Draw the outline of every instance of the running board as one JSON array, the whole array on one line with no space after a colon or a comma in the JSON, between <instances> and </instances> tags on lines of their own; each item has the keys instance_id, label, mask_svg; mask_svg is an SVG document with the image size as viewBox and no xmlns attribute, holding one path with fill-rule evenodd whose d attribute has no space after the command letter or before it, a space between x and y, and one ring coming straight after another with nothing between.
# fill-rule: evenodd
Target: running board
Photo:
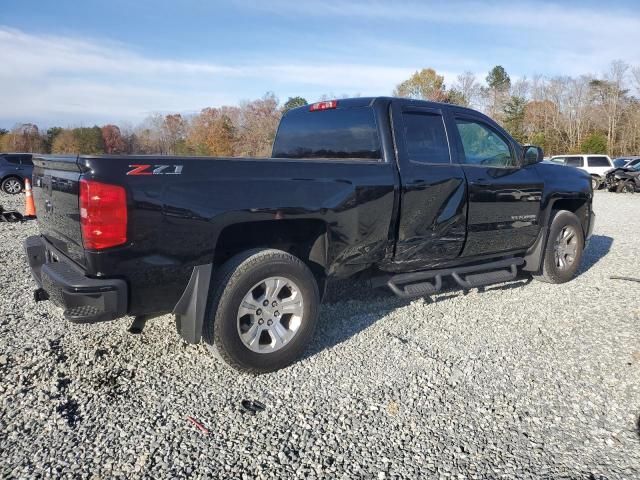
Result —
<instances>
[{"instance_id":1,"label":"running board","mask_svg":"<svg viewBox=\"0 0 640 480\"><path fill-rule=\"evenodd\" d=\"M393 293L402 298L412 298L436 293L442 289L442 278L450 275L462 289L475 288L491 284L514 280L517 276L517 267L524 263L524 258L510 258L488 263L454 268L416 272L396 275L388 280L387 285Z\"/></svg>"}]
</instances>

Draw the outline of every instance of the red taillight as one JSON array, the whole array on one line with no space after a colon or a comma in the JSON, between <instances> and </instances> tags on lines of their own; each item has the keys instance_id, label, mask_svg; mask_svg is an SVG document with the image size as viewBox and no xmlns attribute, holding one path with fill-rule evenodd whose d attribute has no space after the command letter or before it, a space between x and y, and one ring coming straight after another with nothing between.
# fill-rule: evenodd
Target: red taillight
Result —
<instances>
[{"instance_id":1,"label":"red taillight","mask_svg":"<svg viewBox=\"0 0 640 480\"><path fill-rule=\"evenodd\" d=\"M127 214L126 193L124 187L88 180L80 180L80 195L79 199L80 219L84 248L92 250L99 250L127 243Z\"/></svg>"},{"instance_id":2,"label":"red taillight","mask_svg":"<svg viewBox=\"0 0 640 480\"><path fill-rule=\"evenodd\" d=\"M336 109L338 104L338 100L332 100L330 101L326 101L318 102L313 104L309 107L309 111L318 111L332 109Z\"/></svg>"}]
</instances>

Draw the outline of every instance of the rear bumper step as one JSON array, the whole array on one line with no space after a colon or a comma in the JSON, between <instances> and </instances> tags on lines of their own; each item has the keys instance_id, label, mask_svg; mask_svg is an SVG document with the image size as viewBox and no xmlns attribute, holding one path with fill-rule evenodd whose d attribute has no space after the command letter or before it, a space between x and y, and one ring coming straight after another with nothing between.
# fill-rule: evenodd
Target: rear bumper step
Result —
<instances>
[{"instance_id":1,"label":"rear bumper step","mask_svg":"<svg viewBox=\"0 0 640 480\"><path fill-rule=\"evenodd\" d=\"M82 270L61 254L57 252L40 236L31 236L25 240L24 247L33 276L39 288L35 291L34 295L37 301L49 299L58 306L64 309L65 318L74 323L91 323L115 319L126 315L127 305L127 287L126 282L120 279L96 279L85 276ZM59 261L48 262L47 258L52 259L51 251Z\"/></svg>"},{"instance_id":2,"label":"rear bumper step","mask_svg":"<svg viewBox=\"0 0 640 480\"><path fill-rule=\"evenodd\" d=\"M441 290L443 277L450 276L455 280L458 285L465 289L475 288L490 284L514 280L517 276L517 267L525 263L523 258L510 258L488 263L454 268L417 272L395 275L388 280L387 285L396 295L402 298L412 298L436 293Z\"/></svg>"}]
</instances>

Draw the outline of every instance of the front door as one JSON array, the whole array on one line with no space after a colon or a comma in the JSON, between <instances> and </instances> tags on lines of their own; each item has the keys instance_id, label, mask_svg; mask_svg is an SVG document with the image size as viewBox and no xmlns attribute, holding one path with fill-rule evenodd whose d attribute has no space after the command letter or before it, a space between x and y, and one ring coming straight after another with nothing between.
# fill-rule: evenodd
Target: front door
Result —
<instances>
[{"instance_id":1,"label":"front door","mask_svg":"<svg viewBox=\"0 0 640 480\"><path fill-rule=\"evenodd\" d=\"M525 249L534 244L540 228L540 204L544 185L534 165L523 166L520 157L520 147L509 139L497 126L478 115L460 114L454 117L458 150L458 162L462 165L468 184L468 213L467 238L462 256L471 256Z\"/></svg>"}]
</instances>

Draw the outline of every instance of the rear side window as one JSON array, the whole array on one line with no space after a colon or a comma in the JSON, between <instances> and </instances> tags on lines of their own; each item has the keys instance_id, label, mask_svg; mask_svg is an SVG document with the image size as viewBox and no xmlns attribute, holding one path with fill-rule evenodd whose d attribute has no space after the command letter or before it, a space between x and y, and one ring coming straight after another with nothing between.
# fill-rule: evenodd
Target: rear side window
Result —
<instances>
[{"instance_id":1,"label":"rear side window","mask_svg":"<svg viewBox=\"0 0 640 480\"><path fill-rule=\"evenodd\" d=\"M8 163L18 165L20 164L20 157L15 155L6 155L4 158Z\"/></svg>"},{"instance_id":2,"label":"rear side window","mask_svg":"<svg viewBox=\"0 0 640 480\"><path fill-rule=\"evenodd\" d=\"M605 157L589 156L591 157L587 157L588 165L590 167L609 167L610 165L609 160Z\"/></svg>"},{"instance_id":3,"label":"rear side window","mask_svg":"<svg viewBox=\"0 0 640 480\"><path fill-rule=\"evenodd\" d=\"M446 164L450 163L450 155L448 142L442 116L437 114L410 112L403 112L404 136L409 160L414 162Z\"/></svg>"},{"instance_id":4,"label":"rear side window","mask_svg":"<svg viewBox=\"0 0 640 480\"><path fill-rule=\"evenodd\" d=\"M373 110L369 107L350 108L309 111L306 107L289 112L282 120L273 146L273 158L319 158L342 159L381 160L381 147Z\"/></svg>"},{"instance_id":5,"label":"rear side window","mask_svg":"<svg viewBox=\"0 0 640 480\"><path fill-rule=\"evenodd\" d=\"M21 164L24 165L33 165L32 156L30 155L23 155L21 158Z\"/></svg>"},{"instance_id":6,"label":"rear side window","mask_svg":"<svg viewBox=\"0 0 640 480\"><path fill-rule=\"evenodd\" d=\"M567 157L565 160L565 164L570 166L577 167L583 167L584 163L583 158L581 157Z\"/></svg>"}]
</instances>

